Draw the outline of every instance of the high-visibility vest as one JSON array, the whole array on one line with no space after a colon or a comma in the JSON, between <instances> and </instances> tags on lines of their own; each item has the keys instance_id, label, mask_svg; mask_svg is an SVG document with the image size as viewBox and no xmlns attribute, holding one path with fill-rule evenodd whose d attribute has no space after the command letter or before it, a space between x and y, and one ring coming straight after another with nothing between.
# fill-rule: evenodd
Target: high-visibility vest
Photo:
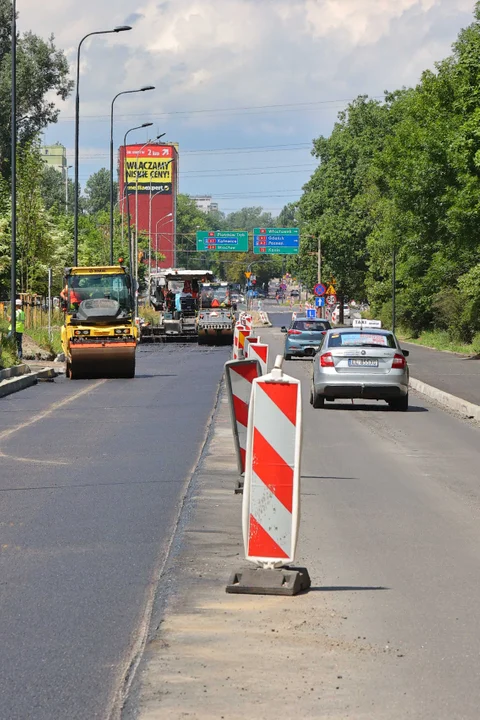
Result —
<instances>
[{"instance_id":1,"label":"high-visibility vest","mask_svg":"<svg viewBox=\"0 0 480 720\"><path fill-rule=\"evenodd\" d=\"M25 312L21 309L17 309L16 314L16 332L19 333L24 333L25 327Z\"/></svg>"},{"instance_id":2,"label":"high-visibility vest","mask_svg":"<svg viewBox=\"0 0 480 720\"><path fill-rule=\"evenodd\" d=\"M17 308L16 313L16 332L19 333L24 333L25 327L24 328L25 318L25 314L23 310ZM11 324L9 324L9 326L8 330L11 331Z\"/></svg>"}]
</instances>

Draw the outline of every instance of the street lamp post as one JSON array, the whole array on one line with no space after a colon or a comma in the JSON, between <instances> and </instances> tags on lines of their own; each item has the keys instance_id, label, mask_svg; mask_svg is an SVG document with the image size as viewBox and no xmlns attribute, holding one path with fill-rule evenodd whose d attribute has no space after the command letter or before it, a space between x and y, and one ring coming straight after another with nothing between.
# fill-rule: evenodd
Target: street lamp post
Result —
<instances>
[{"instance_id":1,"label":"street lamp post","mask_svg":"<svg viewBox=\"0 0 480 720\"><path fill-rule=\"evenodd\" d=\"M113 260L114 216L113 209L114 205L114 139L113 135L114 131L114 106L116 99L122 95L154 90L155 86L149 85L133 90L119 92L113 99L111 103L110 124L110 264L113 265Z\"/></svg>"},{"instance_id":2,"label":"street lamp post","mask_svg":"<svg viewBox=\"0 0 480 720\"><path fill-rule=\"evenodd\" d=\"M136 305L136 316L138 316L138 168L139 156L143 149L156 140L158 140L166 134L163 133L156 136L155 140L149 140L136 152L136 166L137 170L136 175L135 207L135 281L137 286Z\"/></svg>"},{"instance_id":3,"label":"street lamp post","mask_svg":"<svg viewBox=\"0 0 480 720\"><path fill-rule=\"evenodd\" d=\"M12 338L15 340L16 336L16 208L16 152L17 130L16 97L16 49L17 45L16 28L16 0L13 0L12 5L11 34L11 73L12 77L11 100L11 206L11 305L10 320Z\"/></svg>"},{"instance_id":4,"label":"street lamp post","mask_svg":"<svg viewBox=\"0 0 480 720\"><path fill-rule=\"evenodd\" d=\"M79 92L80 70L80 54L83 43L87 38L96 35L116 33L132 30L131 26L125 25L123 26L118 26L110 30L96 31L89 33L82 38L78 46L77 51L76 85L75 108L75 138L74 161L75 166L74 195L74 254L73 263L75 267L78 262L78 217L79 195L79 111L80 99Z\"/></svg>"},{"instance_id":5,"label":"street lamp post","mask_svg":"<svg viewBox=\"0 0 480 720\"><path fill-rule=\"evenodd\" d=\"M134 261L131 235L131 225L130 206L129 199L130 195L129 190L130 183L129 183L127 174L124 171L126 193L127 215L127 229L130 260L130 272L133 276ZM123 145L124 149L124 169L126 164L126 148L127 138L130 133L136 130L151 126L154 123L148 122L130 129L125 133Z\"/></svg>"},{"instance_id":6,"label":"street lamp post","mask_svg":"<svg viewBox=\"0 0 480 720\"><path fill-rule=\"evenodd\" d=\"M158 191L152 194L151 187L151 183L150 185L149 211L149 227L148 234L149 238L148 257L148 287L150 288L151 273L151 269L152 233L152 204L153 198L163 191ZM161 219L165 219L167 217L172 216L172 213L170 213Z\"/></svg>"},{"instance_id":7,"label":"street lamp post","mask_svg":"<svg viewBox=\"0 0 480 720\"><path fill-rule=\"evenodd\" d=\"M163 221L167 218L173 216L173 215L172 211L161 218L156 222L155 232L156 244L156 249L157 255L159 251L157 238L158 240L158 235L162 235L163 234L158 232L158 227L159 223ZM157 272L158 270L158 258L157 256L156 268ZM150 253L150 249L149 247L149 251Z\"/></svg>"}]
</instances>

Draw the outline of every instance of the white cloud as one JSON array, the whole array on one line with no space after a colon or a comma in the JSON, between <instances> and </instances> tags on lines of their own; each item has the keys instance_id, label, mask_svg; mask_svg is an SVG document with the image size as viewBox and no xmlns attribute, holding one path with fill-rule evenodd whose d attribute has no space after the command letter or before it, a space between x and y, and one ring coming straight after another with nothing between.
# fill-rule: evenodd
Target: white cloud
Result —
<instances>
[{"instance_id":1,"label":"white cloud","mask_svg":"<svg viewBox=\"0 0 480 720\"><path fill-rule=\"evenodd\" d=\"M36 0L22 0L19 27L47 36L53 30L59 47L63 47L74 64L76 43L87 32L129 22L134 26L132 32L93 38L86 42L82 54L81 103L82 113L82 144L99 148L108 147L108 115L110 99L118 92L151 83L157 86L156 92L122 97L117 106L117 132L119 138L126 128L151 116L157 130L165 130L184 147L208 147L275 144L309 140L320 133L328 133L340 106L307 106L294 110L161 116L166 112L343 99L366 93L380 95L382 91L416 83L422 70L448 54L459 30L471 21L474 0L138 0L136 5L127 0L50 0L47 8ZM65 121L47 133L71 146L72 125ZM73 115L73 101L69 100L61 114L65 120ZM182 167L190 167L194 161L186 158ZM271 183L278 186L282 178L274 178ZM87 121L87 115L103 117ZM191 191L203 191L198 184ZM232 157L224 160L231 165Z\"/></svg>"}]
</instances>

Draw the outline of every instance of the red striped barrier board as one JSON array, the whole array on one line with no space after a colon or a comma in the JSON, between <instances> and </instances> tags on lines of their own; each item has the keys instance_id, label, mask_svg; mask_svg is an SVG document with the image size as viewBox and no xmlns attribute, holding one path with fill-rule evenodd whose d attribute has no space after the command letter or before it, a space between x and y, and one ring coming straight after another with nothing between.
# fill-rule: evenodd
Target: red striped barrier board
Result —
<instances>
[{"instance_id":1,"label":"red striped barrier board","mask_svg":"<svg viewBox=\"0 0 480 720\"><path fill-rule=\"evenodd\" d=\"M249 349L250 345L256 343L260 342L260 338L252 335L250 335L245 338L244 350L244 354L245 358L248 358L249 354Z\"/></svg>"},{"instance_id":2,"label":"red striped barrier board","mask_svg":"<svg viewBox=\"0 0 480 720\"><path fill-rule=\"evenodd\" d=\"M280 567L293 562L298 534L300 510L300 465L302 426L301 385L299 380L283 374L277 358L276 366L270 374L253 380L249 409L243 502L243 534L246 559L268 568Z\"/></svg>"},{"instance_id":3,"label":"red striped barrier board","mask_svg":"<svg viewBox=\"0 0 480 720\"><path fill-rule=\"evenodd\" d=\"M250 336L252 330L248 328L240 328L238 332L238 359L245 357L245 342L246 338Z\"/></svg>"},{"instance_id":4,"label":"red striped barrier board","mask_svg":"<svg viewBox=\"0 0 480 720\"><path fill-rule=\"evenodd\" d=\"M234 335L232 355L232 360L238 360L240 356L239 338L239 334L240 330L247 329L241 324L236 324L234 330Z\"/></svg>"},{"instance_id":5,"label":"red striped barrier board","mask_svg":"<svg viewBox=\"0 0 480 720\"><path fill-rule=\"evenodd\" d=\"M248 359L256 359L259 361L261 368L261 375L266 375L268 371L268 354L269 348L268 344L259 342L252 345L249 342L248 355Z\"/></svg>"},{"instance_id":6,"label":"red striped barrier board","mask_svg":"<svg viewBox=\"0 0 480 720\"><path fill-rule=\"evenodd\" d=\"M225 365L225 376L231 415L231 419L239 474L243 475L245 468L245 462L248 415L252 384L253 380L259 377L261 373L260 364L255 360L246 360L228 361Z\"/></svg>"}]
</instances>

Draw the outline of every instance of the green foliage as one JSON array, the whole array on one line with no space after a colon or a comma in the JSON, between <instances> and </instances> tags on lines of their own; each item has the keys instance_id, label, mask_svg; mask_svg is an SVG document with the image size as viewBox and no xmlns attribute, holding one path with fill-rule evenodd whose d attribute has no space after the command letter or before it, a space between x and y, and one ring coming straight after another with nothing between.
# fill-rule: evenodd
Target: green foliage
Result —
<instances>
[{"instance_id":1,"label":"green foliage","mask_svg":"<svg viewBox=\"0 0 480 720\"><path fill-rule=\"evenodd\" d=\"M396 256L397 322L417 337L426 329L440 329L456 342L470 343L480 328L480 243L478 232L480 217L480 3L476 3L474 23L460 33L451 56L424 73L417 87L386 94L383 104L360 96L341 113L330 137L315 140L313 153L321 163L305 187L300 203L303 238L297 266L302 279L311 285L316 275L316 237L322 238L324 278L331 274L337 278L340 294L370 301L373 314L388 326L391 322L393 252Z\"/></svg>"},{"instance_id":2,"label":"green foliage","mask_svg":"<svg viewBox=\"0 0 480 720\"><path fill-rule=\"evenodd\" d=\"M0 370L11 367L18 364L16 345L14 340L5 336L0 340Z\"/></svg>"},{"instance_id":3,"label":"green foliage","mask_svg":"<svg viewBox=\"0 0 480 720\"><path fill-rule=\"evenodd\" d=\"M72 89L73 84L69 79L69 69L67 60L63 53L55 47L53 35L46 41L29 31L18 37L17 58L17 98L19 125L18 134L20 146L32 142L47 125L56 121L60 111L53 99L53 94L65 101ZM10 127L11 59L10 53L12 4L11 0L0 0L0 26L3 30L0 34L0 147L2 151L0 155L0 172L7 179L10 175L9 149L11 140Z\"/></svg>"},{"instance_id":4,"label":"green foliage","mask_svg":"<svg viewBox=\"0 0 480 720\"><path fill-rule=\"evenodd\" d=\"M85 186L85 196L83 204L86 212L91 215L94 215L101 212L109 212L110 204L110 175L108 170L103 168L90 176ZM118 185L115 181L113 197L116 198L118 194Z\"/></svg>"},{"instance_id":5,"label":"green foliage","mask_svg":"<svg viewBox=\"0 0 480 720\"><path fill-rule=\"evenodd\" d=\"M58 354L62 352L61 339L61 332L59 327L52 327L51 332L51 336L49 336L48 329L49 328L43 327L32 329L31 327L28 331L28 335L38 346L56 356Z\"/></svg>"},{"instance_id":6,"label":"green foliage","mask_svg":"<svg viewBox=\"0 0 480 720\"><path fill-rule=\"evenodd\" d=\"M73 214L74 210L74 183L69 177L68 182L68 203L67 199L66 184L61 172L49 165L45 165L43 169L41 181L41 191L42 197L46 210L56 214L65 213Z\"/></svg>"}]
</instances>

